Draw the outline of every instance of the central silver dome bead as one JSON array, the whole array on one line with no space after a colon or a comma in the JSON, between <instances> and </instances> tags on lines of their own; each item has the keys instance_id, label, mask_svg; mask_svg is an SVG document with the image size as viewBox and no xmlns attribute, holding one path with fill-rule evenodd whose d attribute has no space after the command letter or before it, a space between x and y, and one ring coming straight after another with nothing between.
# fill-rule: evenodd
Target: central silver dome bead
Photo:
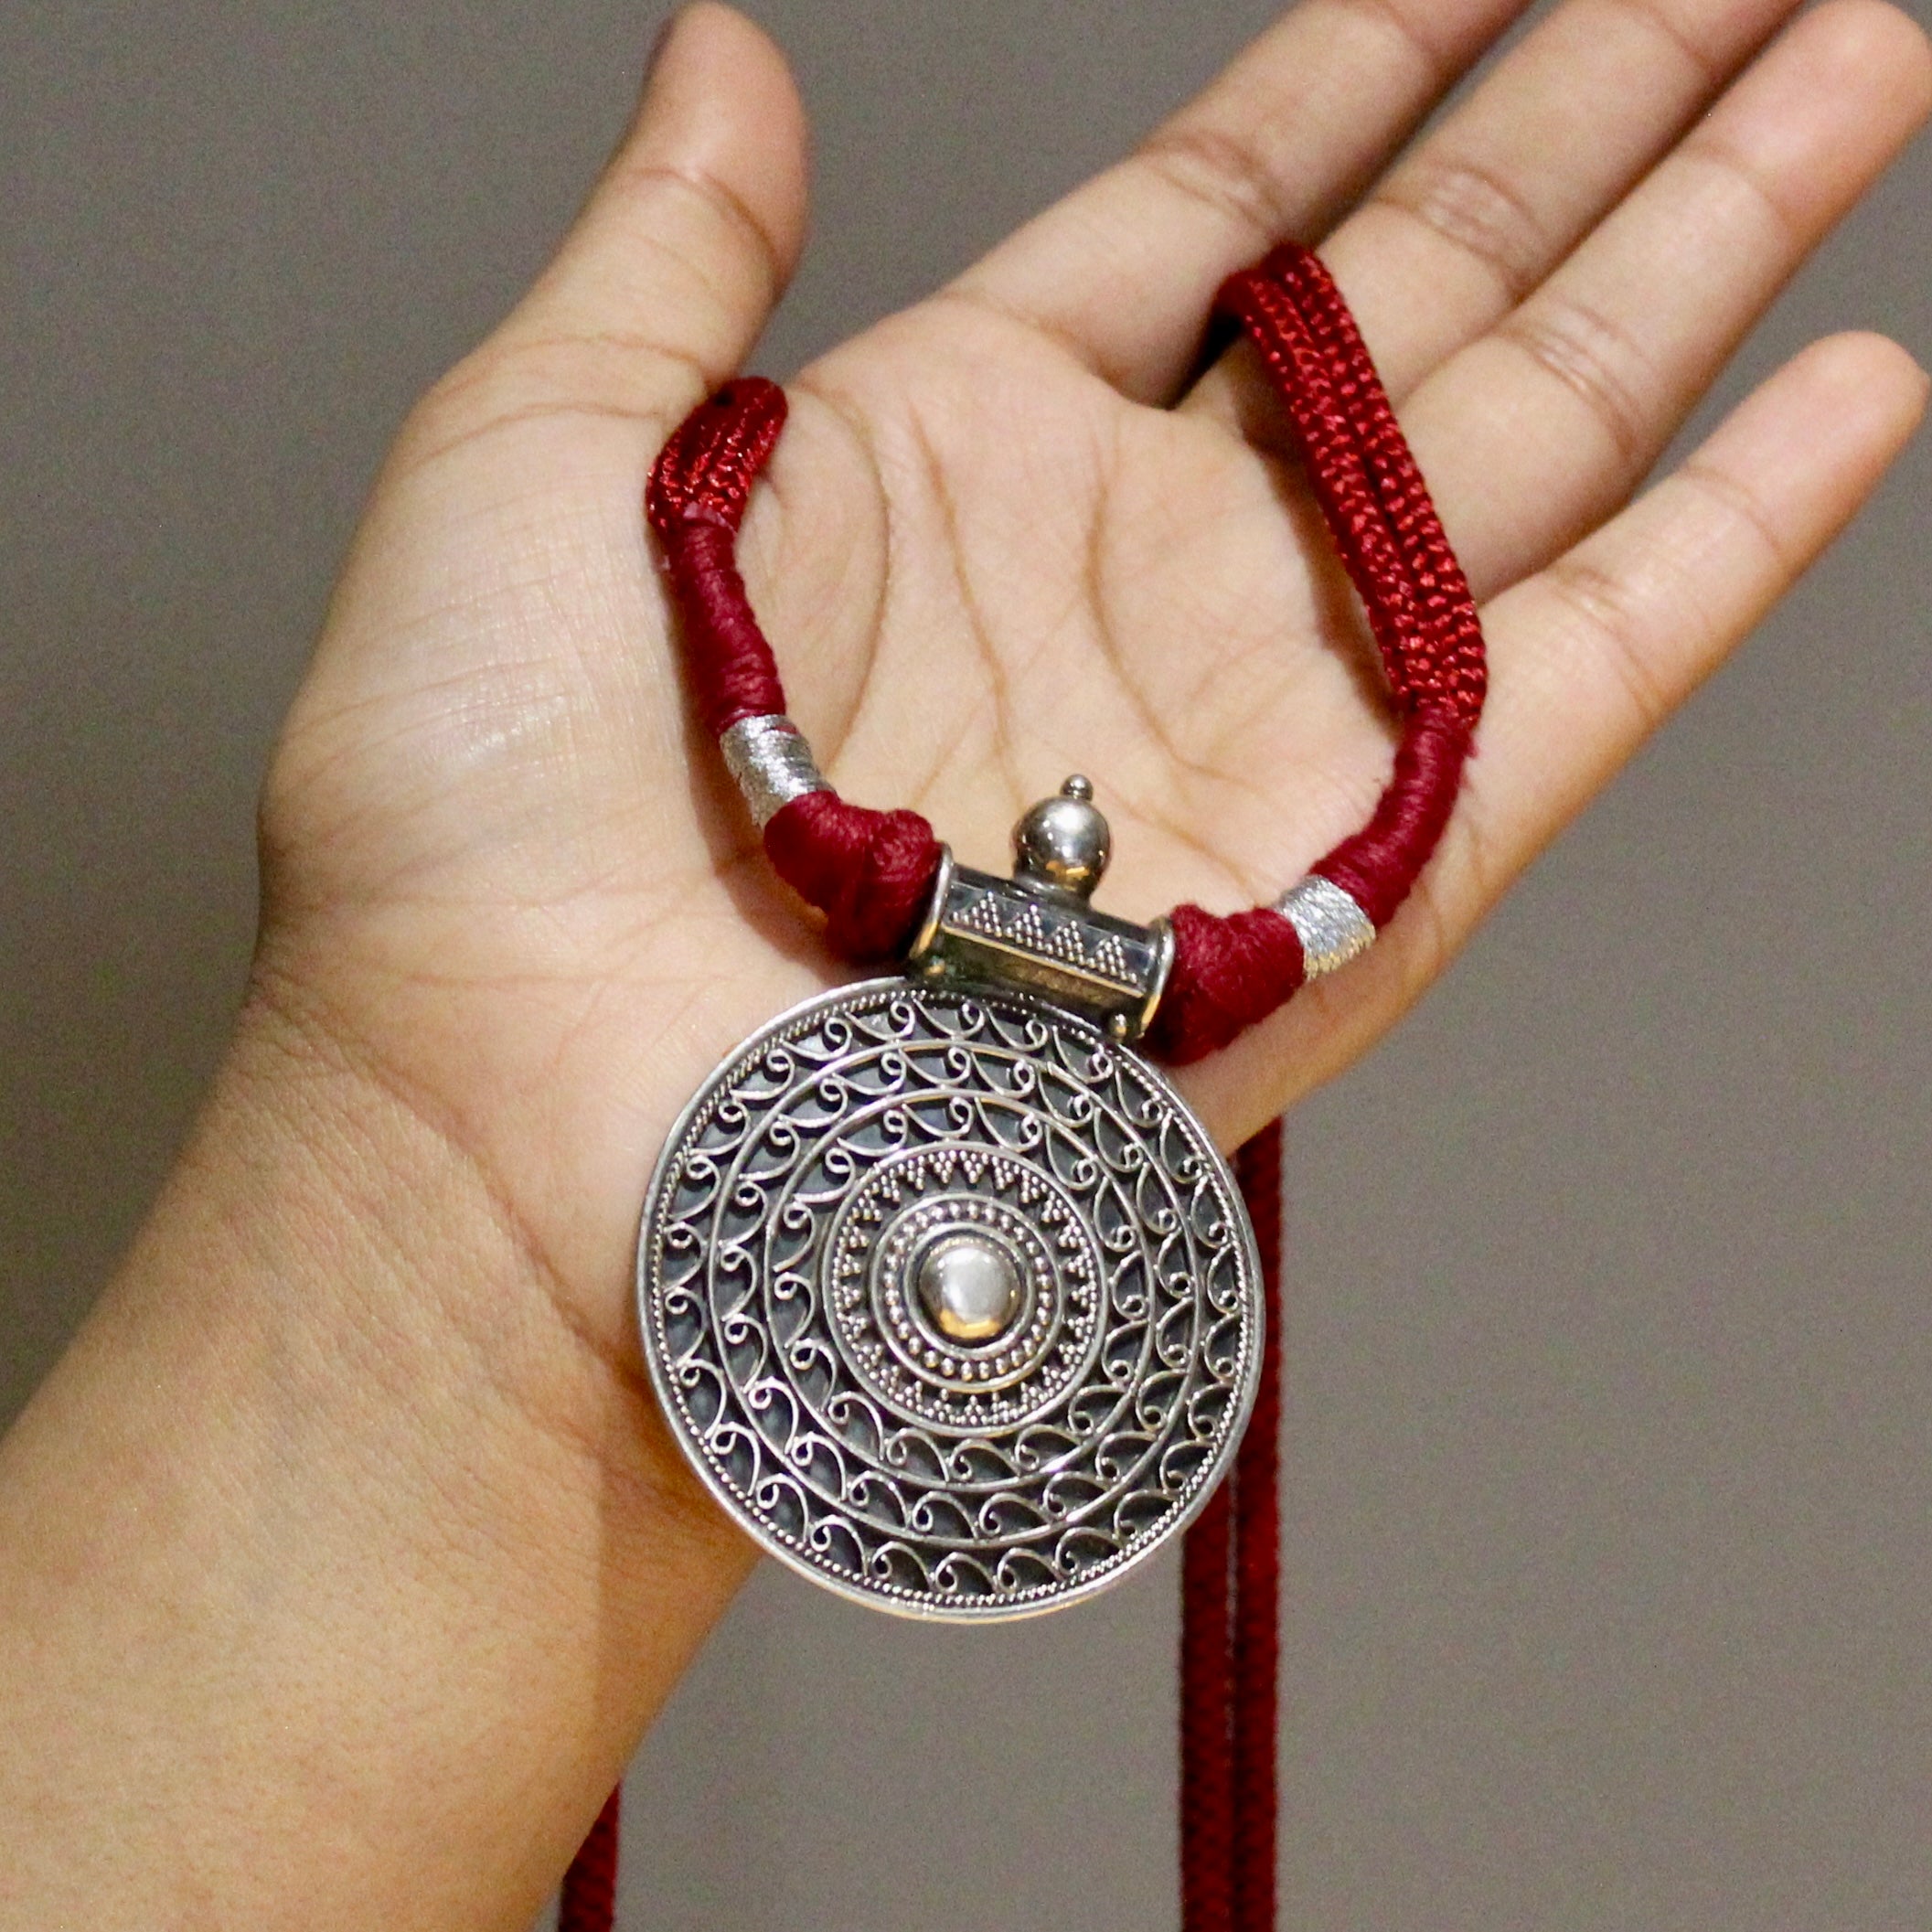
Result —
<instances>
[{"instance_id":1,"label":"central silver dome bead","mask_svg":"<svg viewBox=\"0 0 1932 1932\"><path fill-rule=\"evenodd\" d=\"M934 1326L950 1340L979 1343L1000 1337L1012 1326L1021 1308L1022 1285L1017 1266L1001 1245L972 1233L960 1233L936 1242L918 1265L916 1286L920 1299Z\"/></svg>"}]
</instances>

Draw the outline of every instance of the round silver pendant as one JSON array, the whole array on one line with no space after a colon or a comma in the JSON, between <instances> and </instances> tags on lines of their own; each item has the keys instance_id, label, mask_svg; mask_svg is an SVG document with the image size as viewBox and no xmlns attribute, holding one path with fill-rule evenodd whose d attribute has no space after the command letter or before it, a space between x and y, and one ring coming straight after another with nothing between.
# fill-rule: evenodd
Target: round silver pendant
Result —
<instances>
[{"instance_id":1,"label":"round silver pendant","mask_svg":"<svg viewBox=\"0 0 1932 1932\"><path fill-rule=\"evenodd\" d=\"M1111 1584L1189 1523L1231 1462L1254 1394L1264 1319L1254 1240L1230 1169L1160 1071L1082 1017L1019 990L893 977L819 996L763 1028L720 1067L682 1115L659 1159L646 1205L638 1261L639 1309L648 1372L676 1436L712 1492L763 1548L821 1584L892 1612L959 1620L1009 1618L1057 1607Z\"/></svg>"}]
</instances>

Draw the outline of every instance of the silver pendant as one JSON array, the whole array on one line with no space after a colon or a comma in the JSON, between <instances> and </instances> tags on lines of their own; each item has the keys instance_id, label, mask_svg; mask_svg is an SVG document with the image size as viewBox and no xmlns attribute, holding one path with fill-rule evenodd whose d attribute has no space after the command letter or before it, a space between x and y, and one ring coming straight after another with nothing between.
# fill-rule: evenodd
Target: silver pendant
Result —
<instances>
[{"instance_id":1,"label":"silver pendant","mask_svg":"<svg viewBox=\"0 0 1932 1932\"><path fill-rule=\"evenodd\" d=\"M1083 902L1105 861L1105 824L1075 782L1021 822L1015 881L946 867L908 977L869 981L817 997L768 1024L720 1065L678 1120L651 1180L640 1240L638 1289L646 1361L672 1430L711 1492L764 1550L838 1593L902 1614L961 1620L1012 1618L1061 1606L1111 1585L1191 1521L1231 1463L1254 1395L1264 1319L1254 1237L1230 1169L1165 1076L1123 1041L1158 996L1166 934L1094 914ZM1057 814L1073 859L1040 850L1041 823Z\"/></svg>"}]
</instances>

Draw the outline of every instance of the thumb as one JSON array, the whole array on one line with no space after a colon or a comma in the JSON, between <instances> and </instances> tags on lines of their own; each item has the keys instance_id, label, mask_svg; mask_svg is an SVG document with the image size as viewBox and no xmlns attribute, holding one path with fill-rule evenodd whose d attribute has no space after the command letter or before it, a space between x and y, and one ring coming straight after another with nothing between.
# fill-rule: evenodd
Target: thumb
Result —
<instances>
[{"instance_id":1,"label":"thumb","mask_svg":"<svg viewBox=\"0 0 1932 1932\"><path fill-rule=\"evenodd\" d=\"M794 271L804 237L808 199L805 112L784 54L759 27L717 0L699 0L675 15L659 39L634 121L558 255L488 345L496 353L531 347L550 376L573 387L577 400L639 409L675 421L732 374L756 340Z\"/></svg>"}]
</instances>

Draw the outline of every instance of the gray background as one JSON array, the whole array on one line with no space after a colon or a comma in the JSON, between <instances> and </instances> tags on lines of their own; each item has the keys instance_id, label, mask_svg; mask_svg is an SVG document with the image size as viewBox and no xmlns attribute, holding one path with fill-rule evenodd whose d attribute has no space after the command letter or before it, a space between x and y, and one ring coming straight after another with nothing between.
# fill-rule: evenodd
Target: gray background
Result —
<instances>
[{"instance_id":1,"label":"gray background","mask_svg":"<svg viewBox=\"0 0 1932 1932\"><path fill-rule=\"evenodd\" d=\"M1328 1928L1919 1928L1932 1925L1932 1469L1927 947L1932 704L1922 443L1845 544L1527 884L1400 1037L1291 1122L1283 1923ZM544 256L624 119L656 6L525 0L137 0L85 7L18 0L0 12L0 1420L19 1405L79 1318L163 1172L224 1039L251 938L252 791L372 467L410 397L486 328ZM706 1655L634 1774L626 1836L628 1923L660 1929L1147 1932L1173 1925L1171 1569L1073 1617L992 1634L908 1630L764 1574ZM819 133L818 239L763 362L778 370L933 281L1133 137L1270 17L1265 0L763 0L801 70ZM1799 283L1743 358L1742 379L1829 326L1875 324L1932 357L1926 263L1932 156L1922 147Z\"/></svg>"}]
</instances>

